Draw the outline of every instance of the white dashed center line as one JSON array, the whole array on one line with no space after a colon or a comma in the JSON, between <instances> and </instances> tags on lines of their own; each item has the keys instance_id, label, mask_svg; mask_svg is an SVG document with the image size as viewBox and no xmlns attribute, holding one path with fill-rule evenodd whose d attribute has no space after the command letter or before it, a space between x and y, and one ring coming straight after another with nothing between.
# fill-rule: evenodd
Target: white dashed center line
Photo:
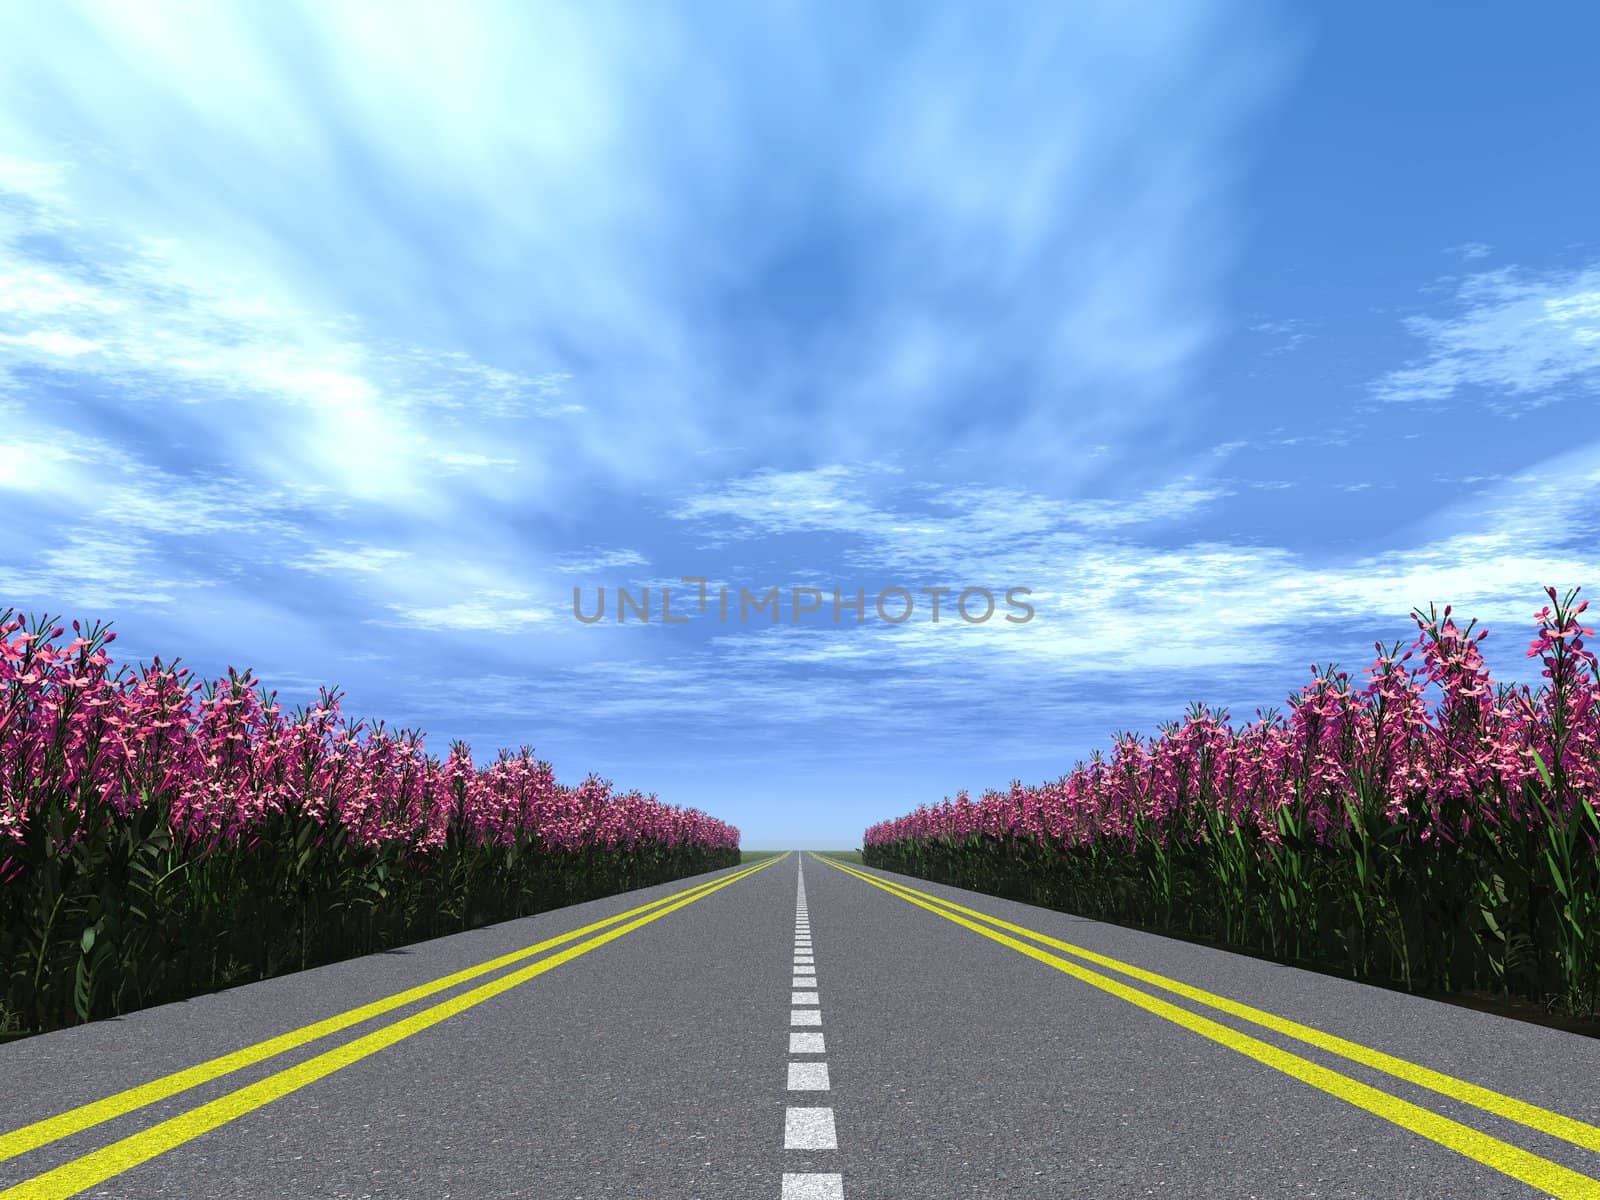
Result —
<instances>
[{"instance_id":1,"label":"white dashed center line","mask_svg":"<svg viewBox=\"0 0 1600 1200\"><path fill-rule=\"evenodd\" d=\"M785 1133L785 1149L837 1149L837 1141L832 1107L790 1107L786 1110Z\"/></svg>"},{"instance_id":2,"label":"white dashed center line","mask_svg":"<svg viewBox=\"0 0 1600 1200\"><path fill-rule=\"evenodd\" d=\"M783 1177L782 1200L843 1200L842 1177L836 1174L805 1174L785 1173Z\"/></svg>"},{"instance_id":3,"label":"white dashed center line","mask_svg":"<svg viewBox=\"0 0 1600 1200\"><path fill-rule=\"evenodd\" d=\"M790 1027L821 1027L822 1017L804 881L803 856L799 856L796 901L796 928L791 977ZM837 1137L832 1107L790 1106L785 1109L784 1150L799 1151L837 1150ZM785 1171L782 1176L781 1200L845 1200L841 1173L805 1173ZM827 1061L820 1058L790 1058L786 1086L789 1092L826 1093L832 1088ZM789 1052L791 1056L825 1054L824 1033L790 1031Z\"/></svg>"},{"instance_id":4,"label":"white dashed center line","mask_svg":"<svg viewBox=\"0 0 1600 1200\"><path fill-rule=\"evenodd\" d=\"M788 1091L829 1090L828 1064L821 1062L791 1061L788 1066Z\"/></svg>"}]
</instances>

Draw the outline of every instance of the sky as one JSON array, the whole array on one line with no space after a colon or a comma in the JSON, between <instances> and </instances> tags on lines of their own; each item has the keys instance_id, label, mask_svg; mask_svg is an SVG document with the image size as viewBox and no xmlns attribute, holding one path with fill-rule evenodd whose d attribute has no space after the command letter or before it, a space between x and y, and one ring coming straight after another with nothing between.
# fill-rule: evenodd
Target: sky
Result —
<instances>
[{"instance_id":1,"label":"sky","mask_svg":"<svg viewBox=\"0 0 1600 1200\"><path fill-rule=\"evenodd\" d=\"M1058 778L1121 731L1153 735L1199 700L1245 725L1335 661L1360 684L1375 643L1413 639L1412 608L1447 604L1491 631L1482 647L1496 681L1539 685L1538 662L1522 656L1546 585L1595 587L1600 559L1600 92L1589 70L1600 8L1558 3L1509 21L1497 5L1185 1L968 5L719 2L435 4L317 2L0 6L0 609L113 622L120 663L178 656L204 678L251 666L287 707L339 686L347 714L425 731L432 753L464 738L480 762L528 744L569 783L592 773L732 821L747 848L857 847L864 827L957 792ZM962 591L988 588L999 607L986 622L950 614ZM893 587L912 593L906 621L882 620L873 598ZM778 621L738 602L778 587ZM796 619L793 588L817 588L822 607ZM650 602L616 619L618 587Z\"/></svg>"}]
</instances>

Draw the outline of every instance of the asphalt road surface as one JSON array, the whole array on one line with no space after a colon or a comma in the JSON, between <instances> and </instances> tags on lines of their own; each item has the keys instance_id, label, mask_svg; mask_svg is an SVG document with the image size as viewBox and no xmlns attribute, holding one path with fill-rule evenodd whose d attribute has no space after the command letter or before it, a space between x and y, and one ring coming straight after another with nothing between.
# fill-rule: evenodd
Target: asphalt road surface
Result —
<instances>
[{"instance_id":1,"label":"asphalt road surface","mask_svg":"<svg viewBox=\"0 0 1600 1200\"><path fill-rule=\"evenodd\" d=\"M1600 1041L807 855L790 855L0 1046L0 1200L89 1197L618 1200L963 1200L967 1198L1592 1198L1600 1200Z\"/></svg>"}]
</instances>

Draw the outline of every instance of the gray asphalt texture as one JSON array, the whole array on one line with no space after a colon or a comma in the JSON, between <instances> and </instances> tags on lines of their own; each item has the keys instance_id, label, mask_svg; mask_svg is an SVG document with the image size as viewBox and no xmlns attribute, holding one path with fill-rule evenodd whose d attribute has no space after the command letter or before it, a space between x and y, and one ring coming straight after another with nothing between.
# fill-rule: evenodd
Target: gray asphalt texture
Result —
<instances>
[{"instance_id":1,"label":"gray asphalt texture","mask_svg":"<svg viewBox=\"0 0 1600 1200\"><path fill-rule=\"evenodd\" d=\"M797 854L80 1194L125 1200L295 1197L430 1200L525 1197L562 1200L778 1200L783 1172L838 1172L849 1200L1150 1197L1527 1199L1543 1193L812 859L803 859L831 1090L786 1091ZM0 1046L0 1128L3 1132L734 871L723 871ZM882 872L871 872L1580 1119L1600 1124L1600 1041ZM485 981L481 978L0 1165L0 1190ZM1179 998L1163 998L1597 1178L1600 1156ZM839 1148L825 1152L783 1149L784 1110L790 1105L833 1107Z\"/></svg>"}]
</instances>

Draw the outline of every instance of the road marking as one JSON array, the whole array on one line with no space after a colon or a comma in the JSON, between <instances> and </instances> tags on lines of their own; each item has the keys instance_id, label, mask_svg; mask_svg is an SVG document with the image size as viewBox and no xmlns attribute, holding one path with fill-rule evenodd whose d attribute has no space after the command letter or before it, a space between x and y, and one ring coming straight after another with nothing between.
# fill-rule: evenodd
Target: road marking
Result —
<instances>
[{"instance_id":1,"label":"road marking","mask_svg":"<svg viewBox=\"0 0 1600 1200\"><path fill-rule=\"evenodd\" d=\"M788 1063L787 1089L791 1091L804 1090L830 1090L828 1067L826 1062L795 1061Z\"/></svg>"},{"instance_id":2,"label":"road marking","mask_svg":"<svg viewBox=\"0 0 1600 1200\"><path fill-rule=\"evenodd\" d=\"M724 881L712 880L524 948L285 1033L0 1135L0 1163L234 1072L302 1046L391 1011L689 895L714 887ZM779 858L724 878L742 878Z\"/></svg>"},{"instance_id":3,"label":"road marking","mask_svg":"<svg viewBox=\"0 0 1600 1200\"><path fill-rule=\"evenodd\" d=\"M1586 1149L1600 1153L1600 1126L1561 1114L1300 1023L1113 958L895 882L864 876L876 883L923 898L1146 983L1385 1073Z\"/></svg>"},{"instance_id":4,"label":"road marking","mask_svg":"<svg viewBox=\"0 0 1600 1200\"><path fill-rule=\"evenodd\" d=\"M838 1174L806 1173L784 1173L782 1184L781 1200L844 1200L842 1176Z\"/></svg>"},{"instance_id":5,"label":"road marking","mask_svg":"<svg viewBox=\"0 0 1600 1200\"><path fill-rule=\"evenodd\" d=\"M785 1150L834 1150L838 1144L832 1107L789 1107L785 1111L784 1144ZM844 1200L842 1175L837 1173L802 1173L786 1172L782 1174L781 1191L782 1200ZM787 1066L786 1091L793 1092L832 1090L827 1061L791 1058ZM802 955L798 943L792 975L792 987L811 989L817 987L808 930ZM822 1032L790 1032L789 1054L822 1054L826 1051ZM820 1009L791 1008L790 1025L821 1025ZM803 856L797 862L796 908L803 922L806 906ZM818 1005L816 994L811 991L792 991L791 1005Z\"/></svg>"},{"instance_id":6,"label":"road marking","mask_svg":"<svg viewBox=\"0 0 1600 1200\"><path fill-rule=\"evenodd\" d=\"M880 889L1178 1025L1498 1171L1563 1200L1600 1200L1600 1181L1566 1167L1265 1042L1160 999L1101 974L903 892L873 877L830 862L833 866Z\"/></svg>"},{"instance_id":7,"label":"road marking","mask_svg":"<svg viewBox=\"0 0 1600 1200\"><path fill-rule=\"evenodd\" d=\"M444 1021L756 873L780 859L770 859L703 888L691 889L687 897L588 939L555 954L322 1053L9 1188L0 1192L0 1200L64 1200L164 1153Z\"/></svg>"},{"instance_id":8,"label":"road marking","mask_svg":"<svg viewBox=\"0 0 1600 1200\"><path fill-rule=\"evenodd\" d=\"M787 1107L785 1117L785 1149L837 1149L837 1140L832 1107Z\"/></svg>"}]
</instances>

